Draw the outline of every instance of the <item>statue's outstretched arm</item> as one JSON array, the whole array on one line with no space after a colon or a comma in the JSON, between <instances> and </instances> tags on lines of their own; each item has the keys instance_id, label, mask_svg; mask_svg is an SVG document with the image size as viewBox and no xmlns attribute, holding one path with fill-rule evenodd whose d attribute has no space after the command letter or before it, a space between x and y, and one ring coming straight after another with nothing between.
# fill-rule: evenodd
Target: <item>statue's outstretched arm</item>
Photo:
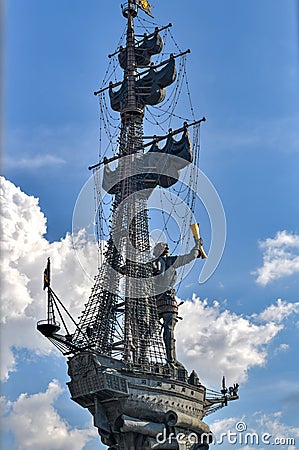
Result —
<instances>
[{"instance_id":1,"label":"statue's outstretched arm","mask_svg":"<svg viewBox=\"0 0 299 450\"><path fill-rule=\"evenodd\" d=\"M168 257L173 259L173 263L171 260L170 262L175 268L183 266L189 263L193 260L197 258L200 254L200 250L199 250L198 246L196 246L187 254L175 256Z\"/></svg>"}]
</instances>

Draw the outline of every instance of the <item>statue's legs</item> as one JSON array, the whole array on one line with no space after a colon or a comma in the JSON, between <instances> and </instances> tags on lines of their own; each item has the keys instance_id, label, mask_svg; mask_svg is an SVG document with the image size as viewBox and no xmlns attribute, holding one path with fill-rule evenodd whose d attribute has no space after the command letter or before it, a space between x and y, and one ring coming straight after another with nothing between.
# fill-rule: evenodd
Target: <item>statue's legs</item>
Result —
<instances>
[{"instance_id":1,"label":"statue's legs","mask_svg":"<svg viewBox=\"0 0 299 450\"><path fill-rule=\"evenodd\" d=\"M167 360L168 362L172 363L176 362L175 337L174 339L174 329L177 322L177 313L175 313L167 312L162 315L164 331L163 334L163 338L166 350Z\"/></svg>"}]
</instances>

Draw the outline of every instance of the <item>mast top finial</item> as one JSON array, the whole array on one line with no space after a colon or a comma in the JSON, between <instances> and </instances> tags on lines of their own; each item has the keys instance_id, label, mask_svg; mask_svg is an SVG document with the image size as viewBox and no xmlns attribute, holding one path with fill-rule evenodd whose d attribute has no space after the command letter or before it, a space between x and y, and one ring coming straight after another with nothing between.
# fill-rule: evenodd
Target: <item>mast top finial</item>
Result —
<instances>
[{"instance_id":1,"label":"mast top finial","mask_svg":"<svg viewBox=\"0 0 299 450\"><path fill-rule=\"evenodd\" d=\"M136 17L138 13L138 8L136 3L134 0L130 0L124 4L121 5L122 9L122 13L125 18L128 18L129 16L134 17Z\"/></svg>"},{"instance_id":2,"label":"mast top finial","mask_svg":"<svg viewBox=\"0 0 299 450\"><path fill-rule=\"evenodd\" d=\"M152 13L151 12L152 5L149 4L147 0L128 0L124 5L120 5L122 6L122 10L124 17L128 18L128 14L133 15L133 17L136 17L138 12L138 8L139 8L151 17L153 17Z\"/></svg>"}]
</instances>

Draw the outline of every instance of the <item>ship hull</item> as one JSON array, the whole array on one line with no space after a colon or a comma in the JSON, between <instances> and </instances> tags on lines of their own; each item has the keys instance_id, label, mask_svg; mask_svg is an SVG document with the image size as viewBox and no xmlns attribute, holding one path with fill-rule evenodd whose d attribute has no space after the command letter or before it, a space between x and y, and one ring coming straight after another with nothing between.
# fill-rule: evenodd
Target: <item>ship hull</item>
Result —
<instances>
[{"instance_id":1,"label":"ship hull","mask_svg":"<svg viewBox=\"0 0 299 450\"><path fill-rule=\"evenodd\" d=\"M208 444L200 445L209 440L210 434L209 427L202 420L204 416L205 387L200 384L192 385L185 381L176 380L172 377L177 371L161 367L159 374L156 366L153 372L137 370L132 371L120 361L112 358L103 357L87 352L83 352L68 360L70 380L68 386L73 400L90 411L94 418L94 424L97 428L104 444L108 445L111 450L173 449L182 450L208 449Z\"/></svg>"}]
</instances>

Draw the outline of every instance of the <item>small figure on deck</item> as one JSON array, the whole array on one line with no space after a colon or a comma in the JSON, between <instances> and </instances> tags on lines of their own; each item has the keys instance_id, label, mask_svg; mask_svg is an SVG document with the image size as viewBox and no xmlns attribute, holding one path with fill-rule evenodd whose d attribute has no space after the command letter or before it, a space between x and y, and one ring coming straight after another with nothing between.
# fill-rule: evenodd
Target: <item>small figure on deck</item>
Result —
<instances>
[{"instance_id":1,"label":"small figure on deck","mask_svg":"<svg viewBox=\"0 0 299 450\"><path fill-rule=\"evenodd\" d=\"M163 320L163 338L166 351L167 362L172 364L177 362L176 357L174 330L176 324L178 320L178 306L175 295L176 293L174 287L177 277L176 269L189 263L196 258L207 258L202 246L202 240L199 235L199 228L197 224L196 232L191 228L194 235L195 245L193 249L188 254L176 256L170 256L168 244L164 242L158 242L154 248L153 253L156 259L153 262L154 285L157 310L159 318Z\"/></svg>"}]
</instances>

